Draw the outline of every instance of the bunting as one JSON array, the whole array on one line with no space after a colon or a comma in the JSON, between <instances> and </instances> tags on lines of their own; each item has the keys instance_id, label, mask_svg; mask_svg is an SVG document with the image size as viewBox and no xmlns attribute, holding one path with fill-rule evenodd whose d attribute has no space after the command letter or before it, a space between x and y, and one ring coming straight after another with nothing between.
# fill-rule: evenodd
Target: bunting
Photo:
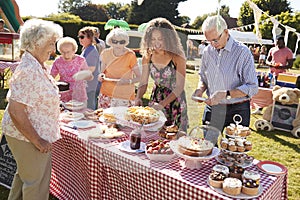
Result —
<instances>
[{"instance_id":1,"label":"bunting","mask_svg":"<svg viewBox=\"0 0 300 200\"><path fill-rule=\"evenodd\" d=\"M261 17L262 13L262 10L259 9L257 5L250 0L247 0L247 2L249 3L250 9L251 7L253 9L255 24L256 31L256 35L259 39L260 41L262 38L262 36L259 29L259 21Z\"/></svg>"}]
</instances>

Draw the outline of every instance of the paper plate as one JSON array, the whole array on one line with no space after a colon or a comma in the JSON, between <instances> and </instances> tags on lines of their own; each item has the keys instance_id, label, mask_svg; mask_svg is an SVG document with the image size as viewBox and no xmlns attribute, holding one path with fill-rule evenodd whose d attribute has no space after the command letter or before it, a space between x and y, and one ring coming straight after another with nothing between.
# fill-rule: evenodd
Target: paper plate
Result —
<instances>
[{"instance_id":1,"label":"paper plate","mask_svg":"<svg viewBox=\"0 0 300 200\"><path fill-rule=\"evenodd\" d=\"M83 113L73 112L64 112L60 114L60 118L63 120L67 120L72 121L79 120L83 118L84 118L84 114Z\"/></svg>"},{"instance_id":2,"label":"paper plate","mask_svg":"<svg viewBox=\"0 0 300 200\"><path fill-rule=\"evenodd\" d=\"M93 73L89 70L84 70L80 71L76 73L72 76L75 80L84 80L91 76L92 74Z\"/></svg>"},{"instance_id":3,"label":"paper plate","mask_svg":"<svg viewBox=\"0 0 300 200\"><path fill-rule=\"evenodd\" d=\"M193 99L191 100L200 101L205 101L208 99L206 98L194 96L190 97Z\"/></svg>"},{"instance_id":4,"label":"paper plate","mask_svg":"<svg viewBox=\"0 0 300 200\"><path fill-rule=\"evenodd\" d=\"M96 127L97 124L94 122L90 120L80 120L76 121L72 121L67 124L71 127L83 128L87 128Z\"/></svg>"},{"instance_id":5,"label":"paper plate","mask_svg":"<svg viewBox=\"0 0 300 200\"><path fill-rule=\"evenodd\" d=\"M287 168L283 165L279 163L271 161L261 161L257 164L257 168L261 171L268 174L273 175L283 175L287 173Z\"/></svg>"},{"instance_id":6,"label":"paper plate","mask_svg":"<svg viewBox=\"0 0 300 200\"><path fill-rule=\"evenodd\" d=\"M141 153L145 152L146 146L146 144L142 142L141 141L140 148L138 149L131 149L130 146L130 141L128 140L126 141L125 141L119 144L119 149L123 151L125 151L131 153Z\"/></svg>"}]
</instances>

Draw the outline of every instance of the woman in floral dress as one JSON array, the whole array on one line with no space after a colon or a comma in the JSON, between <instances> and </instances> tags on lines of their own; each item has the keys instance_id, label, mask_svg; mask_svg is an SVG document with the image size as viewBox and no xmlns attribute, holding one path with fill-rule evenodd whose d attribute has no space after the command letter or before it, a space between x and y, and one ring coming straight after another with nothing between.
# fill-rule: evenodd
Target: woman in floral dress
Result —
<instances>
[{"instance_id":1,"label":"woman in floral dress","mask_svg":"<svg viewBox=\"0 0 300 200\"><path fill-rule=\"evenodd\" d=\"M143 66L142 69L142 78L137 92L136 105L142 105L141 99L147 90L149 75L154 79L154 85L149 104L151 106L158 110L162 110L165 114L167 118L166 125L177 125L180 130L186 131L188 127L188 122L186 98L184 87L186 71L186 60L180 40L172 24L164 18L157 18L150 21L146 29L141 42L141 52L143 56L142 61Z\"/></svg>"}]
</instances>

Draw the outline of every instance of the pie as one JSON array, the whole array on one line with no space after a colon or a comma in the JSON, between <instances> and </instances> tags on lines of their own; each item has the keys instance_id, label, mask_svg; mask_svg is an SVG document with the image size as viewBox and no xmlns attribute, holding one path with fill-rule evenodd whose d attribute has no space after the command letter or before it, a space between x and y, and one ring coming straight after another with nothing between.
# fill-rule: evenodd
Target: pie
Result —
<instances>
[{"instance_id":1,"label":"pie","mask_svg":"<svg viewBox=\"0 0 300 200\"><path fill-rule=\"evenodd\" d=\"M160 116L159 112L153 108L152 108L148 106L145 107L141 106L131 106L133 107L129 107L125 113L125 118L126 120L136 122L140 124L150 124L158 121Z\"/></svg>"}]
</instances>

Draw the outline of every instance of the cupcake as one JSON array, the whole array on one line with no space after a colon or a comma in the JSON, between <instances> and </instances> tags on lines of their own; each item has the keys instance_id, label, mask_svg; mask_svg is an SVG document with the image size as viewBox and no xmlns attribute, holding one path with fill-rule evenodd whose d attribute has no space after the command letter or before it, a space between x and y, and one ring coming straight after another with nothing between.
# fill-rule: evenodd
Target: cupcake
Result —
<instances>
[{"instance_id":1,"label":"cupcake","mask_svg":"<svg viewBox=\"0 0 300 200\"><path fill-rule=\"evenodd\" d=\"M245 151L244 142L242 141L238 141L237 144L237 151L240 152L244 152Z\"/></svg>"},{"instance_id":2,"label":"cupcake","mask_svg":"<svg viewBox=\"0 0 300 200\"><path fill-rule=\"evenodd\" d=\"M214 187L221 188L225 178L227 178L229 174L229 170L227 166L219 165L215 165L213 168L213 169L209 176L209 184Z\"/></svg>"},{"instance_id":3,"label":"cupcake","mask_svg":"<svg viewBox=\"0 0 300 200\"><path fill-rule=\"evenodd\" d=\"M242 189L242 193L252 196L257 195L259 190L260 180L260 174L258 172L245 170L242 176L242 185L243 183Z\"/></svg>"},{"instance_id":4,"label":"cupcake","mask_svg":"<svg viewBox=\"0 0 300 200\"><path fill-rule=\"evenodd\" d=\"M244 160L245 164L249 165L252 164L252 163L254 159L254 157L252 156L246 156L245 161Z\"/></svg>"},{"instance_id":5,"label":"cupcake","mask_svg":"<svg viewBox=\"0 0 300 200\"><path fill-rule=\"evenodd\" d=\"M241 180L240 180L236 178L226 178L223 183L223 191L226 193L230 195L236 196L240 194L241 192L242 187L242 183Z\"/></svg>"},{"instance_id":6,"label":"cupcake","mask_svg":"<svg viewBox=\"0 0 300 200\"><path fill-rule=\"evenodd\" d=\"M245 150L248 151L252 150L252 143L250 141L246 141L244 142Z\"/></svg>"},{"instance_id":7,"label":"cupcake","mask_svg":"<svg viewBox=\"0 0 300 200\"><path fill-rule=\"evenodd\" d=\"M229 151L233 151L233 152L237 151L237 145L236 147L235 142L230 141L228 144L228 149Z\"/></svg>"},{"instance_id":8,"label":"cupcake","mask_svg":"<svg viewBox=\"0 0 300 200\"><path fill-rule=\"evenodd\" d=\"M227 149L228 147L228 140L221 140L221 143L220 144L222 149Z\"/></svg>"},{"instance_id":9,"label":"cupcake","mask_svg":"<svg viewBox=\"0 0 300 200\"><path fill-rule=\"evenodd\" d=\"M239 166L234 165L234 166L229 167L229 173L230 171L229 176L229 177L238 178L238 179L242 179L243 171L244 173L244 168L243 168Z\"/></svg>"}]
</instances>

